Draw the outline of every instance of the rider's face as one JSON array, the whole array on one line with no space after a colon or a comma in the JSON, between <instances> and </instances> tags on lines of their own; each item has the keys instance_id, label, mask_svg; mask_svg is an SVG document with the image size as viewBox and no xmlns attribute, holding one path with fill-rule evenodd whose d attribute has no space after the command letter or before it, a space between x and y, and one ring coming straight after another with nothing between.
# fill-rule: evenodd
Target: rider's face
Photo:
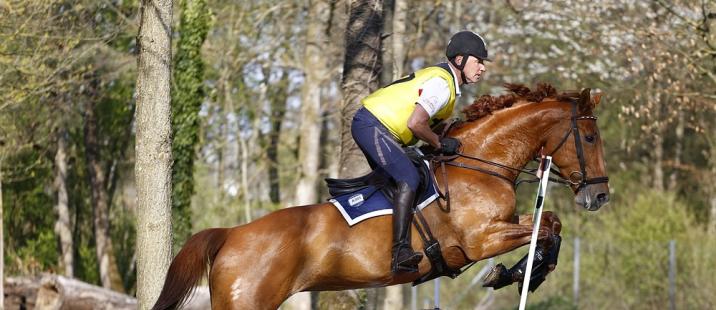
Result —
<instances>
[{"instance_id":1,"label":"rider's face","mask_svg":"<svg viewBox=\"0 0 716 310\"><path fill-rule=\"evenodd\" d=\"M481 60L473 56L469 56L467 63L464 68L463 71L467 80L462 82L466 83L464 84L469 84L478 82L486 71L486 68L483 60Z\"/></svg>"}]
</instances>

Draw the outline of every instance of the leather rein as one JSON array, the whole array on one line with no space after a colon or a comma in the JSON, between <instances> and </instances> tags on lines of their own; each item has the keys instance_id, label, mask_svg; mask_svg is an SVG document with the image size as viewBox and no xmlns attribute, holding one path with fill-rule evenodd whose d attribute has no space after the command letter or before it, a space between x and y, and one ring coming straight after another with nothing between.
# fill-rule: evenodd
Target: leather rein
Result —
<instances>
[{"instance_id":1,"label":"leather rein","mask_svg":"<svg viewBox=\"0 0 716 310\"><path fill-rule=\"evenodd\" d=\"M447 209L450 209L449 189L447 179L447 173L445 166L451 166L473 170L486 174L497 177L506 181L516 187L523 182L528 183L538 182L537 169L521 169L508 166L492 161L472 156L457 151L456 155L448 156L428 156L429 160L434 163L439 163L445 186L445 195L438 189L441 198L445 199L447 203ZM549 177L550 181L562 184L566 186L576 186L576 192L588 185L608 182L609 178L605 176L592 178L587 177L585 160L582 142L577 122L581 120L586 120L597 121L597 117L593 116L577 116L577 103L572 101L571 126L554 150L547 155L550 156L557 152L565 143L570 135L574 136L574 141L578 160L580 166L580 170L571 172L568 178L563 178L559 172L553 168L552 172L556 177ZM534 176L534 179L519 179L515 180L505 175L495 171L459 162L453 162L458 158L464 158L481 162L488 165L516 172L517 174L524 173ZM454 120L446 125L442 133L441 137L445 136L458 121ZM539 156L534 158L539 161ZM572 180L577 178L577 182ZM442 207L438 199L438 204Z\"/></svg>"}]
</instances>

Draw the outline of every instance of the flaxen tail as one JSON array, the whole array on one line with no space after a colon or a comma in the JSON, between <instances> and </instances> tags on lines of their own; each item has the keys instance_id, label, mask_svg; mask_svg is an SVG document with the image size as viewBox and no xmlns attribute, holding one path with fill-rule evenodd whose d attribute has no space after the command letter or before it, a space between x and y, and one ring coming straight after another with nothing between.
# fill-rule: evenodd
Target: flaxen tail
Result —
<instances>
[{"instance_id":1,"label":"flaxen tail","mask_svg":"<svg viewBox=\"0 0 716 310\"><path fill-rule=\"evenodd\" d=\"M171 263L161 294L152 309L154 310L175 309L179 308L187 299L206 272L207 267L211 265L219 250L223 245L229 234L229 229L225 228L215 228L202 231L192 236L187 242Z\"/></svg>"}]
</instances>

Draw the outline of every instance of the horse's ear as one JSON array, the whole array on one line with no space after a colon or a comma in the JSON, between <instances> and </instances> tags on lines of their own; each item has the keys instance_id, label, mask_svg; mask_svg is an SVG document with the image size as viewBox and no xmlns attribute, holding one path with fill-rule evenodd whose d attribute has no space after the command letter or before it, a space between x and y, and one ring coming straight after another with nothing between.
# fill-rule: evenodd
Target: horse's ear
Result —
<instances>
[{"instance_id":1,"label":"horse's ear","mask_svg":"<svg viewBox=\"0 0 716 310\"><path fill-rule=\"evenodd\" d=\"M582 104L586 103L590 101L590 97L591 89L589 88L584 88L581 93L580 96L580 103Z\"/></svg>"},{"instance_id":2,"label":"horse's ear","mask_svg":"<svg viewBox=\"0 0 716 310\"><path fill-rule=\"evenodd\" d=\"M595 107L599 104L602 97L603 93L599 92L600 93L596 93L593 97L593 103Z\"/></svg>"},{"instance_id":3,"label":"horse's ear","mask_svg":"<svg viewBox=\"0 0 716 310\"><path fill-rule=\"evenodd\" d=\"M590 98L591 89L590 88L586 88L584 89L583 89L580 95L579 102L579 108L581 114L586 114L590 111L591 111L593 107Z\"/></svg>"}]
</instances>

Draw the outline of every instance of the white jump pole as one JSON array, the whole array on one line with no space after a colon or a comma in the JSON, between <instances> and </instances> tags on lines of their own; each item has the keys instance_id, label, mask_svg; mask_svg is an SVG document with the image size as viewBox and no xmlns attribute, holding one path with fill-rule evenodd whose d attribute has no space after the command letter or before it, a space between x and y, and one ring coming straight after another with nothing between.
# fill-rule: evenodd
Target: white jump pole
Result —
<instances>
[{"instance_id":1,"label":"white jump pole","mask_svg":"<svg viewBox=\"0 0 716 310\"><path fill-rule=\"evenodd\" d=\"M538 189L538 194L535 203L535 208L533 216L533 228L528 255L527 265L521 295L519 310L524 310L526 305L527 297L533 264L541 218L547 186L549 181L549 175L551 167L552 157L548 156L542 158L542 159L538 173L538 177L540 177L540 181Z\"/></svg>"}]
</instances>

